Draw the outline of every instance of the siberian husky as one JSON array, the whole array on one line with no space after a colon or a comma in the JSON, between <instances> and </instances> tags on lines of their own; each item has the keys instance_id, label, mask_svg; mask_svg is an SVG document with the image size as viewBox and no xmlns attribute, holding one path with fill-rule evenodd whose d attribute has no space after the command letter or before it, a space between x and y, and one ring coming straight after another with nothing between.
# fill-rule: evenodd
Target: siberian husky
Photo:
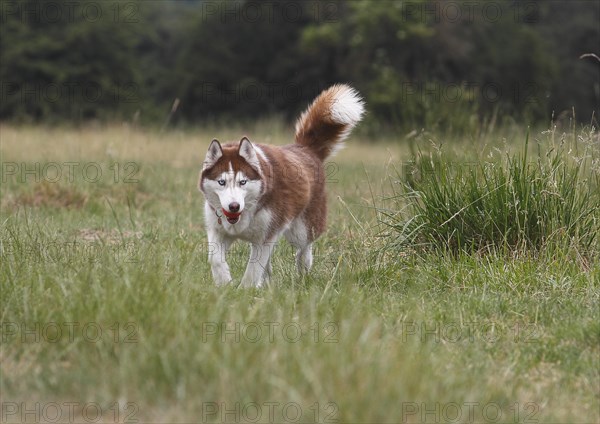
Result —
<instances>
[{"instance_id":1,"label":"siberian husky","mask_svg":"<svg viewBox=\"0 0 600 424\"><path fill-rule=\"evenodd\" d=\"M296 250L296 266L300 273L308 272L312 265L312 243L325 231L327 210L326 202L324 161L340 149L353 128L361 119L364 112L364 103L357 91L346 85L334 85L320 94L297 121L295 131L295 143L280 147L253 143L245 136L237 143L220 144L216 139L211 142L201 171L198 186L205 196L205 221L208 240L208 257L215 283L219 285L231 282L231 275L225 256L233 241L241 239L251 243L250 259L240 284L245 287L259 287L271 276L270 258L277 241L282 235Z\"/></svg>"}]
</instances>

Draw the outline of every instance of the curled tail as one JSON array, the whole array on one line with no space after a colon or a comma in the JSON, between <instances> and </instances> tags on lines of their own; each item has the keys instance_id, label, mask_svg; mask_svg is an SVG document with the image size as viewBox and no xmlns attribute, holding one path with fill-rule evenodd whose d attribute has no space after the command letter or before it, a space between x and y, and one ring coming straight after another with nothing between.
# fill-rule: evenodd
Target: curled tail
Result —
<instances>
[{"instance_id":1,"label":"curled tail","mask_svg":"<svg viewBox=\"0 0 600 424\"><path fill-rule=\"evenodd\" d=\"M322 161L343 147L343 141L347 138L354 127L361 119L364 112L364 103L358 92L348 85L336 84L321 93L301 116L297 121L295 139L298 144L309 147Z\"/></svg>"}]
</instances>

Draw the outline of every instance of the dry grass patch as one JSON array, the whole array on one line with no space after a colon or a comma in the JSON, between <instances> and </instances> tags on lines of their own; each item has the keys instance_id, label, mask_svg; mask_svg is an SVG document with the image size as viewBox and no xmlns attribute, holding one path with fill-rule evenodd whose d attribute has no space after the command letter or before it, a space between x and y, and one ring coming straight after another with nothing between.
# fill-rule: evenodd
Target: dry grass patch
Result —
<instances>
[{"instance_id":1,"label":"dry grass patch","mask_svg":"<svg viewBox=\"0 0 600 424\"><path fill-rule=\"evenodd\" d=\"M81 209L86 205L89 199L89 195L80 191L74 186L64 186L58 183L53 183L46 181L33 184L31 191L18 194L11 194L4 198L1 206L12 210L22 207L44 207L74 209Z\"/></svg>"}]
</instances>

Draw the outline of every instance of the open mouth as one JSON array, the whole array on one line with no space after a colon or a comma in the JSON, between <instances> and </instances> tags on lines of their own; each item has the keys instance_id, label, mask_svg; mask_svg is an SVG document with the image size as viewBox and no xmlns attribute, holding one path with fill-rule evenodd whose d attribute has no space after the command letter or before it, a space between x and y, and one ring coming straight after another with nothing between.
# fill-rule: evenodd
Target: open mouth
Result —
<instances>
[{"instance_id":1,"label":"open mouth","mask_svg":"<svg viewBox=\"0 0 600 424\"><path fill-rule=\"evenodd\" d=\"M227 220L230 224L234 224L238 222L241 215L241 212L235 213L227 211L224 209L222 209L222 211L225 216Z\"/></svg>"}]
</instances>

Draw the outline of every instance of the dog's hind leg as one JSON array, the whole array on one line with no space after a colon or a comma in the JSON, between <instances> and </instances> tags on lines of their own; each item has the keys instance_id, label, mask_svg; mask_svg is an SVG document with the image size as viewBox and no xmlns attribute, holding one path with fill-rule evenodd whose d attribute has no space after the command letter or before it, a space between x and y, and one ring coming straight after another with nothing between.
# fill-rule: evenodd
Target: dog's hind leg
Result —
<instances>
[{"instance_id":1,"label":"dog's hind leg","mask_svg":"<svg viewBox=\"0 0 600 424\"><path fill-rule=\"evenodd\" d=\"M312 242L309 238L310 235L306 225L302 219L298 217L284 234L286 239L292 246L296 248L296 266L299 273L302 274L308 273L312 265L313 258L312 253Z\"/></svg>"},{"instance_id":2,"label":"dog's hind leg","mask_svg":"<svg viewBox=\"0 0 600 424\"><path fill-rule=\"evenodd\" d=\"M263 278L263 280L268 281L270 281L272 274L272 256L270 256L264 271Z\"/></svg>"},{"instance_id":3,"label":"dog's hind leg","mask_svg":"<svg viewBox=\"0 0 600 424\"><path fill-rule=\"evenodd\" d=\"M312 252L312 243L309 243L303 247L299 248L296 253L296 263L297 269L300 274L305 274L309 272L312 266L313 259Z\"/></svg>"}]
</instances>

